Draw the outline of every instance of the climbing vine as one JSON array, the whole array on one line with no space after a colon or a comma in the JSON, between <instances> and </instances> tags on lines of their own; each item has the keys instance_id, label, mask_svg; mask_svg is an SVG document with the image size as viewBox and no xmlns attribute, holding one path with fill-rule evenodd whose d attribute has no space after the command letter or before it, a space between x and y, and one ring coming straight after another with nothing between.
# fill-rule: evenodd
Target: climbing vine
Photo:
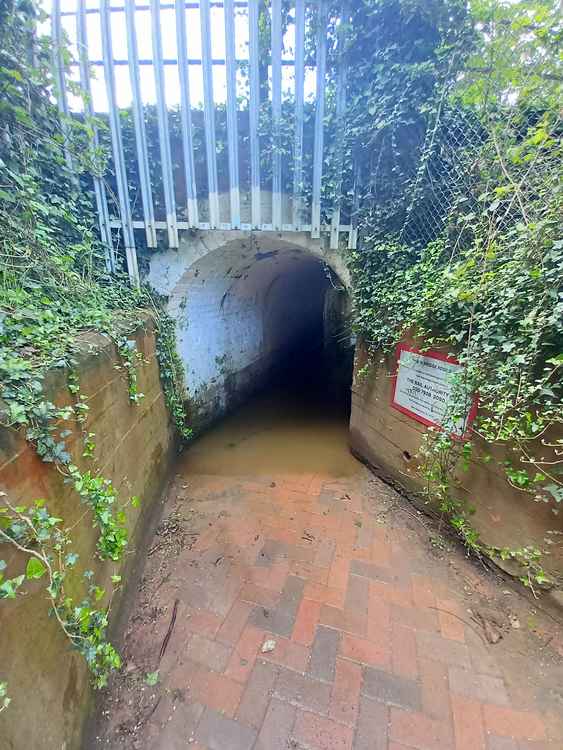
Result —
<instances>
[{"instance_id":1,"label":"climbing vine","mask_svg":"<svg viewBox=\"0 0 563 750\"><path fill-rule=\"evenodd\" d=\"M80 333L89 330L103 335L114 343L132 407L142 402L137 373L144 360L136 345L135 334L151 314L155 324L162 385L172 417L183 439L190 436L183 409L182 367L175 353L173 324L149 289L132 289L123 271L122 251L116 234L118 273L110 277L105 264L105 248L99 243L92 203L91 172L103 169L104 154L91 146L92 122L61 117L54 103L49 40L37 37L37 22L42 15L35 5L24 0L0 0L0 293L0 422L2 429L22 434L43 461L52 464L79 499L97 534L96 558L118 564L128 543L125 509L140 504L136 496L121 502L109 480L102 475L96 462L96 436L89 428L89 398L81 392L79 377ZM84 656L97 687L105 685L110 671L120 666L120 657L105 636L112 596L122 579L116 572L109 592L95 582L94 560L80 560L73 548L73 528L40 498L16 503L4 493L0 493L0 543L3 550L17 550L27 558L24 570L9 571L7 561L0 558L0 599L11 600L22 593L26 582L43 581L51 613L72 645ZM56 372L67 372L68 403L62 406L53 402L49 383ZM6 683L0 681L0 712L9 705ZM78 434L78 445L69 439Z\"/></svg>"},{"instance_id":2,"label":"climbing vine","mask_svg":"<svg viewBox=\"0 0 563 750\"><path fill-rule=\"evenodd\" d=\"M447 52L464 63L437 77L434 95L424 103L413 104L431 137L420 138L409 153L421 167L403 180L389 177L396 191L382 209L376 197L365 203L362 247L349 258L355 282L357 328L373 351L390 350L405 336L413 336L429 347L444 346L463 364L466 391L479 394L480 409L466 442L455 441L445 432L429 430L419 455L419 467L428 493L471 549L518 562L524 569L522 580L530 586L548 581L541 560L558 541L558 531L548 533L542 551L533 545L499 550L483 543L471 523L472 503L462 500L463 473L473 459L499 463L510 485L558 514L563 497L563 444L560 431L563 418L561 379L563 352L561 280L563 276L563 244L560 234L562 127L560 104L562 76L559 57L562 31L561 17L555 2L505 2L489 0L472 2L472 46ZM455 138L455 159L444 157ZM387 90L389 100L399 102L402 94ZM459 402L449 405L453 414Z\"/></svg>"},{"instance_id":3,"label":"climbing vine","mask_svg":"<svg viewBox=\"0 0 563 750\"><path fill-rule=\"evenodd\" d=\"M361 189L362 246L349 257L355 285L356 327L374 351L389 350L408 333L451 350L465 367L465 386L479 395L481 407L470 441L453 441L446 432L429 431L419 457L428 492L471 549L520 561L529 585L545 582L540 551L530 545L517 549L493 549L483 544L470 523L471 505L459 500L460 473L485 445L484 460L496 461L494 445L504 448L502 463L509 483L557 512L563 499L560 461L563 445L557 431L561 423L562 301L563 244L559 230L561 210L561 74L557 56L562 32L555 2L473 0L469 11L462 0L362 0L354 5L344 48L350 62L347 124L343 136L347 164L357 165L345 178L345 190L356 180ZM92 207L91 174L104 172L106 152L91 145L93 123L86 118L63 118L54 105L49 41L37 36L38 8L27 0L0 0L0 421L4 429L22 433L44 462L51 463L75 492L97 532L96 557L118 563L128 543L125 508L140 502L134 497L123 503L96 465L96 436L89 428L88 397L80 391L78 334L86 330L98 332L115 343L132 407L142 402L136 370L144 363L133 336L150 308L157 330L157 356L167 405L182 438L190 438L183 407L182 367L175 349L174 325L150 290L131 288L123 271L123 250L116 235L118 273L109 277ZM40 498L21 504L0 496L0 541L26 555L25 569L15 573L0 559L0 599L14 599L28 582L43 581L52 614L73 646L84 656L99 687L121 660L105 636L112 593L122 580L115 573L109 593L96 583L90 560L80 561L73 548L72 529ZM49 398L48 378L56 370L68 372L69 404L60 407ZM334 70L329 70L327 144L330 151L338 133L334 113ZM453 136L462 136L468 120L474 124L471 144L460 138L455 158L444 155ZM124 114L125 149L133 161L129 122ZM449 188L463 159L462 190ZM9 705L6 684L0 681L0 712ZM77 456L68 439L77 432L81 438ZM336 22L329 30L330 43L338 46ZM313 107L305 106L306 121L312 121ZM262 101L263 119L268 119L268 101ZM265 13L261 36L269 37ZM203 160L196 165L204 182ZM308 59L315 48L307 38ZM104 142L104 121L97 121Z\"/></svg>"},{"instance_id":4,"label":"climbing vine","mask_svg":"<svg viewBox=\"0 0 563 750\"><path fill-rule=\"evenodd\" d=\"M108 622L109 605L101 608L99 603L107 593L93 582L93 571L87 570L82 574L86 584L82 598L78 603L68 593L65 587L68 575L78 561L78 554L72 551L70 533L62 526L63 520L51 514L44 500L37 500L30 506L13 506L2 492L4 504L0 509L0 539L12 545L28 557L25 573L3 580L0 586L0 598L14 599L25 580L46 579L46 589L51 605L51 611L64 633L73 645L84 657L92 673L95 686L100 687L106 684L108 672L120 666L120 657L112 645L106 641L105 634ZM114 575L111 582L116 586L121 579L118 575ZM108 554L115 554L115 549Z\"/></svg>"}]
</instances>

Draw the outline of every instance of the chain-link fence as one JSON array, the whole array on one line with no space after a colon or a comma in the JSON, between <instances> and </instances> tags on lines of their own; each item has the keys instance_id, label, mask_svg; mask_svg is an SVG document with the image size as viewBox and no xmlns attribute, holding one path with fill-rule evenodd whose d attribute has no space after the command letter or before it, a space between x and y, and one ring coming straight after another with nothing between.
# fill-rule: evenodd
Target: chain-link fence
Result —
<instances>
[{"instance_id":1,"label":"chain-link fence","mask_svg":"<svg viewBox=\"0 0 563 750\"><path fill-rule=\"evenodd\" d=\"M460 218L481 211L490 213L492 232L498 233L522 221L527 224L538 211L541 215L541 196L561 182L561 140L563 135L562 112L553 105L560 93L563 76L543 72L539 62L524 73L514 85L502 81L487 79L487 72L483 71L483 78L494 92L490 99L473 106L454 104L451 92L445 92L428 127L416 174L407 191L407 208L399 239L407 245L421 247L440 236L447 224L455 235L459 235L464 225ZM515 47L511 52L511 59L505 62L506 68L521 71L521 52Z\"/></svg>"},{"instance_id":2,"label":"chain-link fence","mask_svg":"<svg viewBox=\"0 0 563 750\"><path fill-rule=\"evenodd\" d=\"M449 107L438 109L434 123L428 129L415 180L408 192L406 217L400 232L400 239L408 244L423 245L433 240L441 233L450 210L456 201L463 197L473 204L475 200L472 190L473 177L478 167L479 154L487 137L487 133L474 113L468 109Z\"/></svg>"}]
</instances>

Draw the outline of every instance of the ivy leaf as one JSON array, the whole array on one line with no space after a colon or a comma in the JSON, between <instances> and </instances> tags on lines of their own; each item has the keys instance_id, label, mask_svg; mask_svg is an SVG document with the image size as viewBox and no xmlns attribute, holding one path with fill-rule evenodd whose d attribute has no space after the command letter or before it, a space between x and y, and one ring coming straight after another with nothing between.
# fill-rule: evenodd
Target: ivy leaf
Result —
<instances>
[{"instance_id":1,"label":"ivy leaf","mask_svg":"<svg viewBox=\"0 0 563 750\"><path fill-rule=\"evenodd\" d=\"M549 493L557 503L563 503L563 487L560 486L554 483L551 483L544 486L545 491Z\"/></svg>"},{"instance_id":2,"label":"ivy leaf","mask_svg":"<svg viewBox=\"0 0 563 750\"><path fill-rule=\"evenodd\" d=\"M25 578L24 574L17 577L4 581L0 586L0 599L4 598L15 599L17 590L21 585Z\"/></svg>"},{"instance_id":3,"label":"ivy leaf","mask_svg":"<svg viewBox=\"0 0 563 750\"><path fill-rule=\"evenodd\" d=\"M46 571L46 567L41 561L34 557L31 557L28 561L26 568L26 577L31 580L32 579L39 579L44 575Z\"/></svg>"},{"instance_id":4,"label":"ivy leaf","mask_svg":"<svg viewBox=\"0 0 563 750\"><path fill-rule=\"evenodd\" d=\"M24 406L20 403L13 401L11 401L9 405L9 415L10 421L16 424L27 424L28 420L26 410Z\"/></svg>"}]
</instances>

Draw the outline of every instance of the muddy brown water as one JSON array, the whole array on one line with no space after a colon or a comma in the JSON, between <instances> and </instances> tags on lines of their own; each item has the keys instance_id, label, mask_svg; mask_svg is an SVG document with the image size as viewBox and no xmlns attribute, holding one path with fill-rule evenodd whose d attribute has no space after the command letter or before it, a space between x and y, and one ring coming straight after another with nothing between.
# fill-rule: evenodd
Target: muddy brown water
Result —
<instances>
[{"instance_id":1,"label":"muddy brown water","mask_svg":"<svg viewBox=\"0 0 563 750\"><path fill-rule=\"evenodd\" d=\"M235 412L223 420L197 440L186 450L179 462L178 472L186 476L197 474L270 476L276 474L322 473L338 477L351 476L361 471L361 464L351 455L348 444L348 428L349 416L346 401L338 391L332 391L321 383L314 385L292 381L287 384L280 384L256 396Z\"/></svg>"}]
</instances>

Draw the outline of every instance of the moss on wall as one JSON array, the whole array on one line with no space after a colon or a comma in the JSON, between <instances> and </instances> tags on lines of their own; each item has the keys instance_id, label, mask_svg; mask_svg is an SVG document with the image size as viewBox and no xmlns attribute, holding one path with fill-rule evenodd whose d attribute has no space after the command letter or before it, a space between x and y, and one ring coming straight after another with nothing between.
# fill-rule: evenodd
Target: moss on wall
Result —
<instances>
[{"instance_id":1,"label":"moss on wall","mask_svg":"<svg viewBox=\"0 0 563 750\"><path fill-rule=\"evenodd\" d=\"M138 368L139 390L145 395L137 406L129 401L127 378L114 345L107 339L94 333L81 336L77 368L82 393L88 397L88 429L96 434L95 458L89 462L82 458L82 445L77 432L66 439L73 459L82 469L94 468L111 481L122 501L135 494L142 500L139 508L126 508L130 543L121 563L101 562L95 558L97 534L93 528L90 514L80 502L76 494L52 465L44 463L20 432L0 427L0 487L14 503L28 504L35 499L44 498L52 512L63 518L68 526L75 525L73 532L74 548L79 554L78 572L91 568L101 585L108 584L112 574L121 574L126 586L113 600L109 631L116 633L125 608L128 587L133 588L142 568L143 539L158 511L158 501L168 476L175 451L174 435L160 382L153 327L149 320L135 335L137 350L143 353L143 361ZM3 750L79 748L92 700L88 671L82 657L73 651L54 619L48 616L48 605L41 580L26 588L26 595L0 603L0 679L8 682L12 704L0 716L0 737ZM60 406L70 401L66 371L59 369L48 374L47 396ZM1 554L16 573L25 567L25 560L4 547ZM65 423L60 429L76 427Z\"/></svg>"}]
</instances>

